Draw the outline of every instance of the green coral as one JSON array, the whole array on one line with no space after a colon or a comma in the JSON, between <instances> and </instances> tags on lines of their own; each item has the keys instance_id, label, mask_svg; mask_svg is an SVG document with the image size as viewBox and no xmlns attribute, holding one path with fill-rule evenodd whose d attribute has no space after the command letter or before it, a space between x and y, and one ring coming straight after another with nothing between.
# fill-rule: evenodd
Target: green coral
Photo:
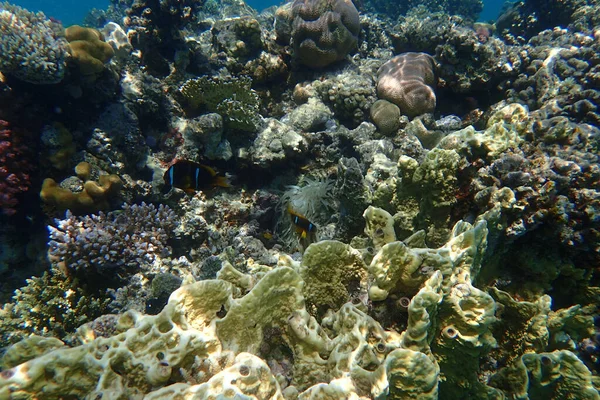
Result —
<instances>
[{"instance_id":1,"label":"green coral","mask_svg":"<svg viewBox=\"0 0 600 400\"><path fill-rule=\"evenodd\" d=\"M197 110L204 108L211 112L216 112L222 116L227 127L231 129L253 132L257 130L260 123L260 117L259 113L260 101L257 93L251 88L252 80L246 76L223 78L222 77L204 77L189 80L180 87L180 92L191 110Z\"/></svg>"},{"instance_id":2,"label":"green coral","mask_svg":"<svg viewBox=\"0 0 600 400\"><path fill-rule=\"evenodd\" d=\"M337 310L345 303L351 300L350 295L351 288L357 293L361 291L366 294L366 266L362 260L360 252L348 245L334 240L325 240L310 245L305 252L300 270L301 275L305 283L304 292L307 308L311 314L321 317L328 309Z\"/></svg>"},{"instance_id":3,"label":"green coral","mask_svg":"<svg viewBox=\"0 0 600 400\"><path fill-rule=\"evenodd\" d=\"M80 326L106 312L109 299L98 299L88 294L76 280L57 269L52 269L41 276L27 279L27 285L17 290L11 302L4 305L0 312L0 344L4 345L14 343L31 334L64 338L75 331Z\"/></svg>"},{"instance_id":4,"label":"green coral","mask_svg":"<svg viewBox=\"0 0 600 400\"><path fill-rule=\"evenodd\" d=\"M214 398L297 399L333 398L414 399L458 398L462 399L533 398L599 399L591 373L573 353L563 350L548 353L548 347L558 344L568 346L591 333L591 310L580 306L551 312L547 296L536 303L520 302L493 288L487 293L472 285L479 272L488 234L485 220L473 224L461 221L452 228L449 241L437 249L426 248L423 230L403 241L387 243L376 253L368 271L363 268L368 253L337 241L318 242L308 247L301 262L281 253L278 267L255 266L242 274L225 261L216 278L188 284L174 291L164 309L156 316L129 311L119 316L108 335L85 336L85 328L77 332L81 344L70 349L59 341L31 338L8 350L3 366L13 367L0 374L0 398L97 398L131 398L168 399L190 397ZM403 286L411 289L405 324L386 328L379 322L378 305L396 304ZM484 366L497 354L504 367L488 380ZM506 333L513 328L526 337L523 343ZM369 284L372 295L367 308L362 298ZM496 353L491 349L496 345L519 348ZM322 304L315 318L309 311ZM352 243L364 245L368 241L356 239ZM572 341L551 340L554 336ZM361 302L352 301L357 294Z\"/></svg>"},{"instance_id":5,"label":"green coral","mask_svg":"<svg viewBox=\"0 0 600 400\"><path fill-rule=\"evenodd\" d=\"M578 359L576 355L566 349L549 353L528 353L523 355L516 364L510 367L504 368L491 378L491 383L502 389L509 398L584 400L599 400L600 396L593 384L593 376L582 361Z\"/></svg>"}]
</instances>

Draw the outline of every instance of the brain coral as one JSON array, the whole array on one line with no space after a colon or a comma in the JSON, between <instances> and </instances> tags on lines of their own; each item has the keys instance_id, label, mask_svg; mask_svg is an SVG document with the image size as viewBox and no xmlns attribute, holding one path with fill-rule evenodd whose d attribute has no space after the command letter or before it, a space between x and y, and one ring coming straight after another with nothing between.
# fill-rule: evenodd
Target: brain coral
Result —
<instances>
[{"instance_id":1,"label":"brain coral","mask_svg":"<svg viewBox=\"0 0 600 400\"><path fill-rule=\"evenodd\" d=\"M292 6L292 16L293 20L292 33L292 42L296 58L303 64L312 68L324 67L334 62L341 60L352 50L356 47L358 34L360 29L359 14L351 0L295 0Z\"/></svg>"},{"instance_id":2,"label":"brain coral","mask_svg":"<svg viewBox=\"0 0 600 400\"><path fill-rule=\"evenodd\" d=\"M399 106L402 113L412 118L419 115L433 112L436 105L436 98L434 90L436 82L433 57L425 53L419 53L407 52L394 57L382 65L378 71L377 93L378 97L389 101Z\"/></svg>"}]
</instances>

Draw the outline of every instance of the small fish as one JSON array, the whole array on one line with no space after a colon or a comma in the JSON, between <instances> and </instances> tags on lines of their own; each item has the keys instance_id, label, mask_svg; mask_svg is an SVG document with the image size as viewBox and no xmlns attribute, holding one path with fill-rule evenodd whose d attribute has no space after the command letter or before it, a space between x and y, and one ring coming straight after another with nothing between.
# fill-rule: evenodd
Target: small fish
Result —
<instances>
[{"instance_id":1,"label":"small fish","mask_svg":"<svg viewBox=\"0 0 600 400\"><path fill-rule=\"evenodd\" d=\"M296 229L296 232L300 235L302 239L306 239L310 235L316 234L317 227L312 223L305 217L296 212L290 207L288 207L288 212L290 213L292 221Z\"/></svg>"},{"instance_id":2,"label":"small fish","mask_svg":"<svg viewBox=\"0 0 600 400\"><path fill-rule=\"evenodd\" d=\"M184 190L187 193L195 193L196 191L209 189L216 186L225 187L230 187L228 176L219 176L217 172L210 167L194 162L186 160L178 160L170 166L164 175L164 179L167 189L174 187Z\"/></svg>"}]
</instances>

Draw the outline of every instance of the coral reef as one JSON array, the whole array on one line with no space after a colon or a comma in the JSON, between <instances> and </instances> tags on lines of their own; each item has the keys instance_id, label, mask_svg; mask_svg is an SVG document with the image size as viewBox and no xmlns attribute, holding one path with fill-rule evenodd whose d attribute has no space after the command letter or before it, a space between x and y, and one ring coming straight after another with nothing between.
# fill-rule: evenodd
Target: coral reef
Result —
<instances>
[{"instance_id":1,"label":"coral reef","mask_svg":"<svg viewBox=\"0 0 600 400\"><path fill-rule=\"evenodd\" d=\"M165 398L176 393L220 393L225 383L234 392L272 397L309 396L343 390L344 396L399 396L437 398L438 390L445 395L466 395L476 390L499 396L500 378L495 379L496 389L471 377L477 373L479 357L486 354L495 344L490 328L494 319L495 302L491 296L471 285L477 275L486 245L487 230L485 220L474 226L461 221L454 227L451 240L441 249L413 248L408 250L432 264L421 267L425 274L413 287L406 328L402 333L387 330L365 312L364 292L369 281L360 251L340 242L324 241L310 246L301 265L288 257L281 258L279 266L259 275L225 274L230 265L222 266L218 278L185 285L173 293L163 311L154 317L131 311L121 314L108 336L84 336L86 329L77 332L83 344L70 348L60 347L60 343L30 342L29 360L19 365L12 359L3 361L10 367L0 376L0 393L35 396L43 386L44 394L90 396L102 392L111 396L145 394L152 398ZM531 353L523 355L516 364L534 371L542 364L555 365L585 396L597 396L587 369L569 350L552 353ZM534 372L533 378L520 386L530 396L542 390L558 393L565 387L560 379L550 387L539 387L539 374ZM304 307L305 299L311 304L325 306L330 311L312 318ZM388 250L383 246L368 271L375 271L374 267ZM355 271L342 281L333 278L343 271ZM412 278L406 274L407 279L398 276L404 287L411 287ZM79 377L62 382L55 379L64 374ZM247 294L239 295L240 284L251 288ZM285 353L294 360L293 366L287 365ZM246 377L262 384L248 386ZM373 285L368 293L379 293L380 289ZM272 342L272 334L280 337L280 343ZM464 386L466 377L475 386ZM458 350L462 357L449 357ZM338 285L340 290L331 288L328 284Z\"/></svg>"},{"instance_id":2,"label":"coral reef","mask_svg":"<svg viewBox=\"0 0 600 400\"><path fill-rule=\"evenodd\" d=\"M63 29L61 25L49 19L41 12L35 13L30 12L20 7L4 2L0 4L0 29L3 33L0 43L0 71L11 74L24 81L39 84L53 84L61 81L65 74L68 55L68 44L64 37Z\"/></svg>"},{"instance_id":3,"label":"coral reef","mask_svg":"<svg viewBox=\"0 0 600 400\"><path fill-rule=\"evenodd\" d=\"M87 28L70 27L64 39L59 24L5 3L0 6L0 26L5 26L0 61L0 121L0 164L0 205L5 211L0 228L0 317L0 398L146 398L407 399L598 398L600 319L600 115L598 111L600 5L596 0L526 1L511 6L497 24L476 22L480 0L431 2L363 0L298 0L257 13L241 1L112 0L108 10L94 10L86 19ZM187 190L171 190L173 166L196 163L228 176L228 187L201 186L197 169L177 170ZM5 64L9 53L23 65Z\"/></svg>"},{"instance_id":4,"label":"coral reef","mask_svg":"<svg viewBox=\"0 0 600 400\"><path fill-rule=\"evenodd\" d=\"M409 0L398 3L393 3L383 0L364 0L362 3L364 8L368 10L385 16L393 20L397 19L401 16L413 14L422 17L434 13L443 12L452 15L457 15L469 20L476 21L483 8L483 2L479 0L459 1L455 0L437 1L432 0L422 1Z\"/></svg>"}]
</instances>

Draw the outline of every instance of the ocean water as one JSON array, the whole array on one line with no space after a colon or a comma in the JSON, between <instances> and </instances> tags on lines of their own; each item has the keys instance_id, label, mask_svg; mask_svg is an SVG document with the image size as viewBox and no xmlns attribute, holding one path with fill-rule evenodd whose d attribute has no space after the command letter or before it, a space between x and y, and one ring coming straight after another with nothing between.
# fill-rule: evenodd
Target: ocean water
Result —
<instances>
[{"instance_id":1,"label":"ocean water","mask_svg":"<svg viewBox=\"0 0 600 400\"><path fill-rule=\"evenodd\" d=\"M76 24L80 24L90 9L95 8L101 9L106 8L109 4L108 0L81 1L75 0L54 0L50 1L38 0L14 0L10 3L18 5L32 11L42 11L48 16L60 20L64 26ZM504 0L484 0L484 8L479 19L482 21L490 21L496 19L504 3ZM247 0L246 3L259 11L274 5L282 4L286 1L276 0Z\"/></svg>"}]
</instances>

